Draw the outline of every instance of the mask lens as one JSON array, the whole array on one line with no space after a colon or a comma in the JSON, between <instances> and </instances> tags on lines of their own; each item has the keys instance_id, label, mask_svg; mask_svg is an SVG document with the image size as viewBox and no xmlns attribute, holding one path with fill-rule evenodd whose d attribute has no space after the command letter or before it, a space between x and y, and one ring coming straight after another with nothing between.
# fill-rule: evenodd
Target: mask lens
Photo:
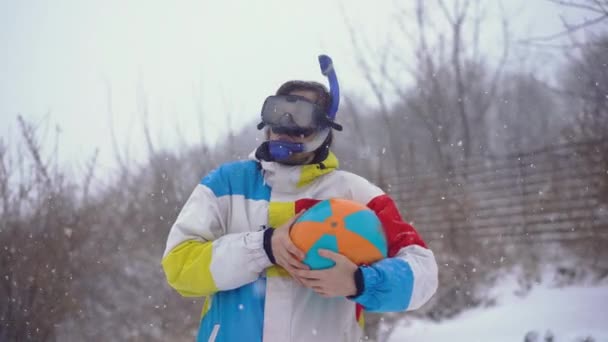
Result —
<instances>
[{"instance_id":1,"label":"mask lens","mask_svg":"<svg viewBox=\"0 0 608 342\"><path fill-rule=\"evenodd\" d=\"M315 129L319 126L317 105L302 97L291 95L286 96L269 96L264 103L262 110L262 118L263 122L271 126L278 126L296 128L311 128Z\"/></svg>"}]
</instances>

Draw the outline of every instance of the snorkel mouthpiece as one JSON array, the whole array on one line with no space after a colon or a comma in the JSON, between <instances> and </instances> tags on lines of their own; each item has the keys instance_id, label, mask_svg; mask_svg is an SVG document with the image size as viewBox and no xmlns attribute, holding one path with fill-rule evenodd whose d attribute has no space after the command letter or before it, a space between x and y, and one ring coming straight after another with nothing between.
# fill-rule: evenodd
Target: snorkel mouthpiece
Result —
<instances>
[{"instance_id":1,"label":"snorkel mouthpiece","mask_svg":"<svg viewBox=\"0 0 608 342\"><path fill-rule=\"evenodd\" d=\"M292 154L296 153L300 153L304 151L304 147L302 143L298 143L286 141L273 140L269 142L269 146L268 144L269 151L273 158L278 161L284 161L288 159Z\"/></svg>"}]
</instances>

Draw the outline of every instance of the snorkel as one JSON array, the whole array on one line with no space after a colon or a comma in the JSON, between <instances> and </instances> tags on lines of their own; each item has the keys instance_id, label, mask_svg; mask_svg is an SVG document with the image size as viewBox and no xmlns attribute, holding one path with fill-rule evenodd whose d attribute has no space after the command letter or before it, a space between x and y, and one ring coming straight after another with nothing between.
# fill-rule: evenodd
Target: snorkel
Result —
<instances>
[{"instance_id":1,"label":"snorkel","mask_svg":"<svg viewBox=\"0 0 608 342\"><path fill-rule=\"evenodd\" d=\"M318 59L322 75L328 78L330 88L331 102L327 115L328 123L328 127L323 128L312 141L305 143L301 143L288 141L274 140L268 141L268 150L272 158L277 161L285 161L291 156L296 153L311 152L315 151L325 143L329 135L332 128L341 131L343 127L335 122L336 114L338 110L340 99L339 86L337 76L334 68L332 59L326 55L319 55ZM259 128L264 127L263 123L257 127Z\"/></svg>"},{"instance_id":2,"label":"snorkel","mask_svg":"<svg viewBox=\"0 0 608 342\"><path fill-rule=\"evenodd\" d=\"M332 102L329 111L328 115L331 121L335 121L336 114L339 106L340 98L339 85L336 73L334 68L332 59L326 55L320 55L318 58L322 74L327 77L330 85L330 93L332 98Z\"/></svg>"}]
</instances>

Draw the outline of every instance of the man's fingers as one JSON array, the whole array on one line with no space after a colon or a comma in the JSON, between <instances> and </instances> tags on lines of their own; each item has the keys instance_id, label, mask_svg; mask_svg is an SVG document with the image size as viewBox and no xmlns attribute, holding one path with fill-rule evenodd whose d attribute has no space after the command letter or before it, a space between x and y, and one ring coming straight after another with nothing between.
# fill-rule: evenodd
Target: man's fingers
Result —
<instances>
[{"instance_id":1,"label":"man's fingers","mask_svg":"<svg viewBox=\"0 0 608 342\"><path fill-rule=\"evenodd\" d=\"M325 273L321 270L322 271L316 270L296 270L296 274L301 278L313 280L320 280L324 278L323 276Z\"/></svg>"},{"instance_id":2,"label":"man's fingers","mask_svg":"<svg viewBox=\"0 0 608 342\"><path fill-rule=\"evenodd\" d=\"M314 291L319 295L325 298L329 298L334 297L328 293L327 290L326 290L322 288L313 288Z\"/></svg>"},{"instance_id":3,"label":"man's fingers","mask_svg":"<svg viewBox=\"0 0 608 342\"><path fill-rule=\"evenodd\" d=\"M316 291L315 289L323 289L321 281L314 279L309 279L298 277L305 286L312 289Z\"/></svg>"},{"instance_id":4,"label":"man's fingers","mask_svg":"<svg viewBox=\"0 0 608 342\"><path fill-rule=\"evenodd\" d=\"M285 256L283 251L281 250L277 250L275 251L274 252L274 256L278 265L279 263L280 265L284 264Z\"/></svg>"},{"instance_id":5,"label":"man's fingers","mask_svg":"<svg viewBox=\"0 0 608 342\"><path fill-rule=\"evenodd\" d=\"M281 251L275 256L276 258L277 264L278 264L287 270L291 273L295 272L295 271L290 264L291 257L287 251Z\"/></svg>"},{"instance_id":6,"label":"man's fingers","mask_svg":"<svg viewBox=\"0 0 608 342\"><path fill-rule=\"evenodd\" d=\"M306 256L304 252L303 252L295 246L295 244L289 240L287 240L285 246L289 252L299 259L301 261L302 259L303 261Z\"/></svg>"},{"instance_id":7,"label":"man's fingers","mask_svg":"<svg viewBox=\"0 0 608 342\"><path fill-rule=\"evenodd\" d=\"M302 286L306 286L302 281L297 275L296 273L298 270L295 266L299 266L297 260L292 257L289 253L285 251L284 253L279 255L277 258L277 263L287 271L292 277L297 282ZM289 256L284 256L287 255Z\"/></svg>"},{"instance_id":8,"label":"man's fingers","mask_svg":"<svg viewBox=\"0 0 608 342\"><path fill-rule=\"evenodd\" d=\"M288 261L289 265L293 267L294 269L299 270L308 270L309 268L307 265L301 262L297 259L294 256L290 255Z\"/></svg>"},{"instance_id":9,"label":"man's fingers","mask_svg":"<svg viewBox=\"0 0 608 342\"><path fill-rule=\"evenodd\" d=\"M289 249L283 248L281 250L277 251L277 255L286 262L295 268L300 269L309 269L309 267L303 263L302 263L300 258L299 258L288 250Z\"/></svg>"},{"instance_id":10,"label":"man's fingers","mask_svg":"<svg viewBox=\"0 0 608 342\"><path fill-rule=\"evenodd\" d=\"M312 289L318 292L325 292L323 293L327 292L327 289L323 286L319 284L314 284L313 286L312 284Z\"/></svg>"},{"instance_id":11,"label":"man's fingers","mask_svg":"<svg viewBox=\"0 0 608 342\"><path fill-rule=\"evenodd\" d=\"M295 256L301 261L302 260L306 257L306 254L297 247L291 240L288 234L285 234L285 236L282 236L279 242L281 247L280 249L284 249L286 250Z\"/></svg>"},{"instance_id":12,"label":"man's fingers","mask_svg":"<svg viewBox=\"0 0 608 342\"><path fill-rule=\"evenodd\" d=\"M338 262L345 258L342 254L336 253L330 250L324 249L319 249L318 254L323 257L327 258L337 263Z\"/></svg>"},{"instance_id":13,"label":"man's fingers","mask_svg":"<svg viewBox=\"0 0 608 342\"><path fill-rule=\"evenodd\" d=\"M283 262L279 265L282 267L289 273L291 274L295 274L296 270L292 268L289 264L289 263L284 260L281 261Z\"/></svg>"},{"instance_id":14,"label":"man's fingers","mask_svg":"<svg viewBox=\"0 0 608 342\"><path fill-rule=\"evenodd\" d=\"M302 280L294 274L292 274L292 278L300 285L302 286L306 286Z\"/></svg>"}]
</instances>

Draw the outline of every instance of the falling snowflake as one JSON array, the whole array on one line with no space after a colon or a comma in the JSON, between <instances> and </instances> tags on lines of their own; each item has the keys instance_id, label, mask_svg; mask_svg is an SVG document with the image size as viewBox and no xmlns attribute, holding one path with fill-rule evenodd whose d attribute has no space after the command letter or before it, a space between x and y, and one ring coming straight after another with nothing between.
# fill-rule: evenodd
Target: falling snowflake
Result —
<instances>
[{"instance_id":1,"label":"falling snowflake","mask_svg":"<svg viewBox=\"0 0 608 342\"><path fill-rule=\"evenodd\" d=\"M69 238L70 238L73 232L74 231L70 228L64 228L64 235Z\"/></svg>"}]
</instances>

